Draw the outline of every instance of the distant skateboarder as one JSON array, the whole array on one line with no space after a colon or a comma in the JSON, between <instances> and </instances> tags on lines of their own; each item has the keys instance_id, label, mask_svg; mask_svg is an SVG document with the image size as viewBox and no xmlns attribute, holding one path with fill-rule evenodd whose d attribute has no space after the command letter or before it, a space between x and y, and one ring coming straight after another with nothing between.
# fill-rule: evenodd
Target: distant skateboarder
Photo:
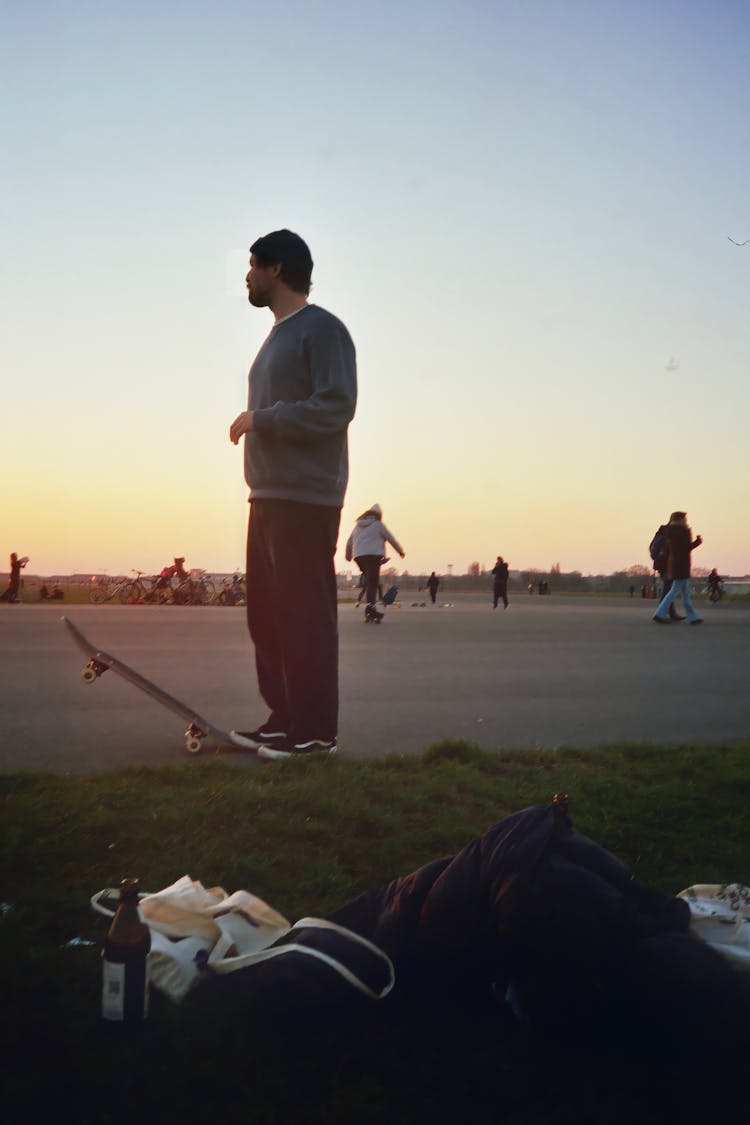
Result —
<instances>
[{"instance_id":1,"label":"distant skateboarder","mask_svg":"<svg viewBox=\"0 0 750 1125\"><path fill-rule=\"evenodd\" d=\"M501 556L498 555L496 563L491 572L494 576L493 587L493 609L497 609L499 600L502 599L505 610L508 606L507 587L509 571L508 565Z\"/></svg>"},{"instance_id":2,"label":"distant skateboarder","mask_svg":"<svg viewBox=\"0 0 750 1125\"><path fill-rule=\"evenodd\" d=\"M401 546L382 521L382 509L376 502L358 518L346 544L346 561L354 560L364 576L366 584L366 598L365 621L370 622L381 620L383 615L375 607L379 583L380 568L383 560L385 543L389 542L403 560L405 553Z\"/></svg>"}]
</instances>

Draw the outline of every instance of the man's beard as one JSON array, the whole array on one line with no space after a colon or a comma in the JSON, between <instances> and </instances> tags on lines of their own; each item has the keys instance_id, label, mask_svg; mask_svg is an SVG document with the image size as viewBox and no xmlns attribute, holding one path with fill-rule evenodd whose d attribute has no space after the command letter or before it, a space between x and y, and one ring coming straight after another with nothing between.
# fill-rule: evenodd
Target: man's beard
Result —
<instances>
[{"instance_id":1,"label":"man's beard","mask_svg":"<svg viewBox=\"0 0 750 1125\"><path fill-rule=\"evenodd\" d=\"M250 304L254 307L260 308L267 307L269 303L267 294L261 291L255 290L248 290L248 299Z\"/></svg>"}]
</instances>

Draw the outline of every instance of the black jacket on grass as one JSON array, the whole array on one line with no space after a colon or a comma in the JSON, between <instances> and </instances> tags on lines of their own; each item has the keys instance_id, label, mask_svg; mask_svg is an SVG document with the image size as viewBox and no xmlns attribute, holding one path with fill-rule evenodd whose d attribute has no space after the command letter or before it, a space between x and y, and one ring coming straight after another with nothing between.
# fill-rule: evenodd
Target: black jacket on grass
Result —
<instances>
[{"instance_id":1,"label":"black jacket on grass","mask_svg":"<svg viewBox=\"0 0 750 1125\"><path fill-rule=\"evenodd\" d=\"M739 976L716 952L689 933L690 913L686 902L664 895L636 880L614 856L573 829L564 798L536 806L506 817L454 856L438 860L348 903L332 918L369 938L389 954L396 967L396 991L422 1002L431 995L460 1003L491 989L498 1002L510 1005L517 1017L537 1032L599 1042L602 1037L680 1056L691 1040L709 1030L713 1020L737 1021L748 1016L747 995L738 995Z\"/></svg>"},{"instance_id":2,"label":"black jacket on grass","mask_svg":"<svg viewBox=\"0 0 750 1125\"><path fill-rule=\"evenodd\" d=\"M573 829L564 797L535 806L506 817L455 855L435 860L347 903L329 917L368 939L387 953L395 965L396 988L375 1007L401 1021L410 1010L430 1014L436 1025L470 1019L472 1010L495 1008L501 1020L510 1017L545 1041L584 1047L587 1058L611 1051L682 1070L692 1057L705 1073L712 1060L722 1067L750 1051L748 993L742 979L721 956L689 932L689 906L642 884L613 855ZM215 983L234 1004L257 1006L261 991L266 1017L276 1011L284 1022L306 1006L313 1019L350 1019L352 1010L373 1010L372 1002L358 997L328 970L302 957L295 964L291 957L235 973ZM197 989L207 1000L212 984ZM347 955L340 947L332 955Z\"/></svg>"}]
</instances>

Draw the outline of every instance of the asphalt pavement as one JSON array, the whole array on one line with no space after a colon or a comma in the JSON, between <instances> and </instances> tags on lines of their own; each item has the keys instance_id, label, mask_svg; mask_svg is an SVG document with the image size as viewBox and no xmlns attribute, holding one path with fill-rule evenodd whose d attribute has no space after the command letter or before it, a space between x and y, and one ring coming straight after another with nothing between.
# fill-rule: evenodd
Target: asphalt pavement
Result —
<instances>
[{"instance_id":1,"label":"asphalt pavement","mask_svg":"<svg viewBox=\"0 0 750 1125\"><path fill-rule=\"evenodd\" d=\"M419 595L407 595L380 626L363 625L362 609L340 605L340 756L364 760L391 754L416 754L443 737L471 740L488 749L573 746L584 747L630 743L717 745L750 738L750 610L726 605L700 607L706 623L696 628L684 623L662 628L652 623L653 603L639 600L513 595L509 610L492 610L489 596L459 595L455 604L412 605ZM99 647L113 653L221 727L247 729L263 722L267 713L257 693L253 656L242 608L62 605L0 606L0 769L89 774L133 765L152 766L195 760L184 750L182 721L111 672L87 687L79 677L85 661L59 620L63 612ZM241 768L257 765L254 755L234 755L226 759Z\"/></svg>"}]
</instances>

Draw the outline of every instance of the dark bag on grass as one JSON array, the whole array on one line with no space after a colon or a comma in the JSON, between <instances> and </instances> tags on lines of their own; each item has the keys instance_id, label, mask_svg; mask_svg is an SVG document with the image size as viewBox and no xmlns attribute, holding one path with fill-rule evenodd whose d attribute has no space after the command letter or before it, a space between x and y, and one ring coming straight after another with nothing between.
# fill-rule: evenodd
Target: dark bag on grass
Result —
<instances>
[{"instance_id":1,"label":"dark bag on grass","mask_svg":"<svg viewBox=\"0 0 750 1125\"><path fill-rule=\"evenodd\" d=\"M440 1009L465 1006L493 991L498 1000L511 1006L517 1018L539 1033L563 1040L641 1048L647 1055L671 1053L675 1058L703 1039L702 1032L723 1020L730 1044L747 1010L747 996L738 996L738 976L716 952L689 934L690 912L686 902L662 894L638 881L613 855L573 829L565 799L555 799L551 804L534 806L505 818L454 856L437 860L347 904L332 917L367 936L390 955L396 967L396 995Z\"/></svg>"},{"instance_id":2,"label":"dark bag on grass","mask_svg":"<svg viewBox=\"0 0 750 1125\"><path fill-rule=\"evenodd\" d=\"M292 1021L308 1015L322 1023L322 1017L331 1018L337 1012L358 1010L386 997L394 986L394 970L390 959L370 942L340 926L322 919L303 918L279 939L256 956L237 960L245 962L238 967L209 974L203 983L188 994L185 1003L187 1011L221 1013L222 1017L232 1014L250 1013L267 1028L282 1030Z\"/></svg>"}]
</instances>

